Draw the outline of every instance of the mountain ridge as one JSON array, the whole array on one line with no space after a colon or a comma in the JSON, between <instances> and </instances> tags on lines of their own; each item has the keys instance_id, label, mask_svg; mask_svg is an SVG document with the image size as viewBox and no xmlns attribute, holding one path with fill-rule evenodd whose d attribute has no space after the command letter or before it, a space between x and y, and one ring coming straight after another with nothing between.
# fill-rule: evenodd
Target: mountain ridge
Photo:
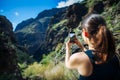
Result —
<instances>
[{"instance_id":1,"label":"mountain ridge","mask_svg":"<svg viewBox=\"0 0 120 80\"><path fill-rule=\"evenodd\" d=\"M45 10L39 13L37 17L35 19L31 18L18 24L14 32L15 32L16 37L18 44L26 48L27 51L28 49L28 53L31 55L34 54L43 41L45 37L45 34L50 22L54 15L60 12L65 11L66 8L58 8L60 9L56 8L52 8L54 9L46 10Z\"/></svg>"}]
</instances>

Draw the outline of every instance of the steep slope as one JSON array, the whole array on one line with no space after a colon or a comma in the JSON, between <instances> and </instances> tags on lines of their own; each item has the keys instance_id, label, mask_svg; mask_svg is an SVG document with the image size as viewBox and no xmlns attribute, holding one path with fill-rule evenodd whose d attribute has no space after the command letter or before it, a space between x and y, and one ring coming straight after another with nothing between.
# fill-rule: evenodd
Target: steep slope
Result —
<instances>
[{"instance_id":1,"label":"steep slope","mask_svg":"<svg viewBox=\"0 0 120 80\"><path fill-rule=\"evenodd\" d=\"M24 28L24 26L26 26L33 22L35 20L32 18L29 19L25 21L22 21L22 22L18 24L15 30L15 32Z\"/></svg>"},{"instance_id":2,"label":"steep slope","mask_svg":"<svg viewBox=\"0 0 120 80\"><path fill-rule=\"evenodd\" d=\"M80 13L75 12L77 11L73 9L75 6L73 8L73 5L67 9L65 14L63 15L62 15L58 13L55 17L54 15L50 21L49 28L48 26L47 31L45 34L45 39L37 51L34 55L34 56L37 60L41 60L39 63L36 63L36 62L28 66L29 67L24 70L25 77L28 77L33 80L39 79L54 80L78 80L79 75L77 72L73 72L67 69L64 64L65 51L65 47L64 44L66 41L68 37L69 30L69 26L68 28L67 25L70 21L70 25L71 24L74 22L76 26L71 27L76 29L75 30L76 34L81 42L82 38L78 35L81 33L81 27L80 30L77 28L75 27L78 26L78 22L74 21L75 17L71 18L70 16L72 16L73 15L80 18L80 22L82 18L90 13L97 13L103 15L104 18L106 19L108 27L113 33L115 37L116 43L117 43L116 46L120 54L120 51L120 14L120 1L118 0L83 0L85 1L80 4L78 2L79 5L84 4L83 8L84 7L85 6L87 10L85 14L79 17L79 15ZM68 17L67 14L69 11L72 12ZM78 7L77 10L79 12L79 9L82 13L82 11L84 9L80 10ZM77 47L75 45L74 50L75 52L77 48ZM43 57L42 61L41 59L42 55L43 55ZM42 54L45 53L48 55L44 55Z\"/></svg>"},{"instance_id":3,"label":"steep slope","mask_svg":"<svg viewBox=\"0 0 120 80\"><path fill-rule=\"evenodd\" d=\"M46 34L44 42L42 43L37 51L34 55L34 59L35 58L38 60L40 60L42 56L43 52L45 54L51 53L50 52L55 50L57 45L60 43L62 43L63 45L64 41L68 35L69 33L70 28L76 28L79 24L80 21L85 14L87 14L87 6L86 8L85 4L82 4L76 3L72 5L67 8L65 12L66 12L64 16L63 13L61 16L61 12L55 15L54 18L51 19L51 23L50 23L46 33L45 36ZM59 21L57 22L55 24L55 21ZM60 16L55 16L58 15ZM60 17L63 16L62 18Z\"/></svg>"},{"instance_id":4,"label":"steep slope","mask_svg":"<svg viewBox=\"0 0 120 80\"><path fill-rule=\"evenodd\" d=\"M115 41L116 41L116 47L118 52L119 51L120 54L120 1L118 1L118 3L117 2L114 2L114 5L112 5L111 7L109 7L109 9L106 9L106 12L103 12L103 16L105 16L109 28L112 31L115 38ZM115 5L116 4L116 5Z\"/></svg>"},{"instance_id":5,"label":"steep slope","mask_svg":"<svg viewBox=\"0 0 120 80\"><path fill-rule=\"evenodd\" d=\"M116 51L119 51L119 54L120 52L119 50L120 50L120 22L119 24L120 20L120 6L119 8L120 4L120 1L118 0L96 0L90 1L92 0L87 0L87 5L89 8L89 12L92 13L98 13L102 15L103 15L103 16L106 20L107 25L108 27L112 32L115 38L116 44ZM96 8L97 7L99 8Z\"/></svg>"},{"instance_id":6,"label":"steep slope","mask_svg":"<svg viewBox=\"0 0 120 80\"><path fill-rule=\"evenodd\" d=\"M39 48L34 55L34 58L39 61L42 59L43 54L47 54L51 52L52 51L54 51L57 45L57 44L62 43L64 43L64 39L68 36L68 33L69 31L65 25L67 21L66 19L64 20L63 20L55 24L50 28L49 27L46 33L46 36L44 41L40 46Z\"/></svg>"},{"instance_id":7,"label":"steep slope","mask_svg":"<svg viewBox=\"0 0 120 80\"><path fill-rule=\"evenodd\" d=\"M3 80L22 80L22 78L19 68L17 64L17 59L15 47L15 43L16 43L13 31L11 30L13 30L11 22L7 19L6 18L5 16L0 16L0 79Z\"/></svg>"},{"instance_id":8,"label":"steep slope","mask_svg":"<svg viewBox=\"0 0 120 80\"><path fill-rule=\"evenodd\" d=\"M52 17L56 14L60 12L65 11L66 8L62 8L58 9L56 8L55 8L48 10L44 10L44 11L38 14L38 16L34 19L32 19L32 18L22 22L23 23L18 24L18 25L15 30L15 33L18 44L22 46L27 50L28 50L28 53L31 54L35 53L37 49L38 49L40 44L41 44L45 37L45 33L48 26Z\"/></svg>"}]
</instances>

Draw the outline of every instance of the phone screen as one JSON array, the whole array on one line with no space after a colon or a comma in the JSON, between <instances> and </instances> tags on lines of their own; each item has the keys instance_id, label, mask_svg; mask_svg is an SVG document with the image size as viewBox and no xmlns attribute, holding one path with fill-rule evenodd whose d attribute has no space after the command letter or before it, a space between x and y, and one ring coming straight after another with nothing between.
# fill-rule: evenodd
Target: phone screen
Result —
<instances>
[{"instance_id":1,"label":"phone screen","mask_svg":"<svg viewBox=\"0 0 120 80\"><path fill-rule=\"evenodd\" d=\"M69 34L70 39L71 38L76 34L73 32Z\"/></svg>"},{"instance_id":2,"label":"phone screen","mask_svg":"<svg viewBox=\"0 0 120 80\"><path fill-rule=\"evenodd\" d=\"M74 43L75 37L75 32L71 32L69 33L70 41L70 42Z\"/></svg>"}]
</instances>

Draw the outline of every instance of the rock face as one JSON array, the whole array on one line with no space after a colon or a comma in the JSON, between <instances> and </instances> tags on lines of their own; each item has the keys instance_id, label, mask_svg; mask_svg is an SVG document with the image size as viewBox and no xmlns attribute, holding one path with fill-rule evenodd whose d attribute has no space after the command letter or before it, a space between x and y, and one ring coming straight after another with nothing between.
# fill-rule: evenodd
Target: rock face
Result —
<instances>
[{"instance_id":1,"label":"rock face","mask_svg":"<svg viewBox=\"0 0 120 80\"><path fill-rule=\"evenodd\" d=\"M12 30L12 28L13 30L12 25L9 20L7 20L5 16L0 16L0 79L3 80L22 80L21 73L20 75L19 69L17 63L17 58L15 53L16 53L14 44L15 42L14 34Z\"/></svg>"},{"instance_id":2,"label":"rock face","mask_svg":"<svg viewBox=\"0 0 120 80\"><path fill-rule=\"evenodd\" d=\"M52 28L49 28L46 33L46 36L44 41L40 46L39 48L34 55L34 58L38 60L39 62L42 58L42 54L46 54L50 53L50 52L55 50L57 45L60 43L64 43L64 41L68 35L69 30L65 25L67 20L64 20L60 21L61 22L55 24L54 27L55 27L54 29L52 25Z\"/></svg>"},{"instance_id":3,"label":"rock face","mask_svg":"<svg viewBox=\"0 0 120 80\"><path fill-rule=\"evenodd\" d=\"M86 13L87 15L88 9L85 5L85 4L76 3L68 7L66 14L66 18L68 18L68 20L67 27L70 28L74 28L78 27L79 24L82 19L83 15L84 17Z\"/></svg>"},{"instance_id":4,"label":"rock face","mask_svg":"<svg viewBox=\"0 0 120 80\"><path fill-rule=\"evenodd\" d=\"M31 54L35 53L36 51L37 49L38 51L39 46L43 41L45 37L45 33L47 29L50 22L51 18L53 18L54 15L60 12L65 11L64 8L56 9L58 8L54 8L50 10L46 10L42 12L39 14L38 15L35 19L32 19L32 18L22 22L23 23L18 24L18 25L15 30L15 33L18 44L22 46L28 50L28 53Z\"/></svg>"},{"instance_id":5,"label":"rock face","mask_svg":"<svg viewBox=\"0 0 120 80\"><path fill-rule=\"evenodd\" d=\"M34 20L35 19L31 18L18 24L15 30L16 31L20 30L24 28L24 26L26 26L33 22Z\"/></svg>"}]
</instances>

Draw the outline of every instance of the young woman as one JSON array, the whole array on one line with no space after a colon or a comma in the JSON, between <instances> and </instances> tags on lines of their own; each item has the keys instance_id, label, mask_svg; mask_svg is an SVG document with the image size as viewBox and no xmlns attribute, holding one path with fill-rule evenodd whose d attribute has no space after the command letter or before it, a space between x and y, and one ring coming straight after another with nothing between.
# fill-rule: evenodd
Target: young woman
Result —
<instances>
[{"instance_id":1,"label":"young woman","mask_svg":"<svg viewBox=\"0 0 120 80\"><path fill-rule=\"evenodd\" d=\"M107 27L106 23L102 16L101 16L97 14L92 14L88 16L82 21L82 23L81 28L82 26L82 36L86 44L88 44L88 46L89 50L85 50L82 46L78 39L76 38L74 42L79 46L80 46L80 48L84 49L83 52L81 52L75 53L71 55L70 52L70 48L72 44L71 42L70 44L70 39L66 44L66 49L65 64L67 68L72 69L77 69L80 75L80 76L79 80L120 80L120 70L119 61L117 57L116 58L115 47L115 42L113 36Z\"/></svg>"}]
</instances>

